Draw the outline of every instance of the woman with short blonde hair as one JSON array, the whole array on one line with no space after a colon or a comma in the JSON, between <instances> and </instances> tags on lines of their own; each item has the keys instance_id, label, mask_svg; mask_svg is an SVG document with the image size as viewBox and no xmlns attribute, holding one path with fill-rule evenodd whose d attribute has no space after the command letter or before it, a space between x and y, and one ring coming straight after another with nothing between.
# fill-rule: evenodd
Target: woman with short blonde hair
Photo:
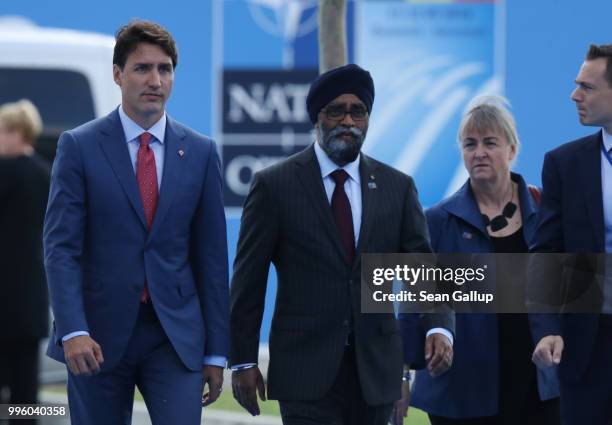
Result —
<instances>
[{"instance_id":1,"label":"woman with short blonde hair","mask_svg":"<svg viewBox=\"0 0 612 425\"><path fill-rule=\"evenodd\" d=\"M537 327L541 317L528 317L524 314L467 314L457 313L453 366L444 374L433 377L423 370L417 372L410 404L427 412L433 425L558 425L560 421L558 380L554 369L537 370L531 361L534 343L531 339L530 325ZM426 211L433 251L441 253L519 253L528 252L528 243L534 235L540 191L527 185L521 175L511 171L519 150L519 140L514 119L508 108L507 99L488 95L477 99L466 109L457 134L463 162L470 177L458 191ZM496 298L503 299L525 284L525 277L516 271L513 264L505 267L499 262L496 267Z\"/></svg>"},{"instance_id":2,"label":"woman with short blonde hair","mask_svg":"<svg viewBox=\"0 0 612 425\"><path fill-rule=\"evenodd\" d=\"M0 106L0 155L4 151L10 154L15 150L31 151L37 139L41 133L43 125L41 117L35 105L27 99L23 99L16 102L8 103Z\"/></svg>"},{"instance_id":3,"label":"woman with short blonde hair","mask_svg":"<svg viewBox=\"0 0 612 425\"><path fill-rule=\"evenodd\" d=\"M0 396L0 403L23 404L37 404L39 342L48 335L48 321L49 311L42 256L42 231L49 186L49 163L35 153L33 146L42 129L42 121L36 108L28 99L0 106L0 276L0 328L0 338L2 345L0 352L0 390L8 389L7 397Z\"/></svg>"}]
</instances>

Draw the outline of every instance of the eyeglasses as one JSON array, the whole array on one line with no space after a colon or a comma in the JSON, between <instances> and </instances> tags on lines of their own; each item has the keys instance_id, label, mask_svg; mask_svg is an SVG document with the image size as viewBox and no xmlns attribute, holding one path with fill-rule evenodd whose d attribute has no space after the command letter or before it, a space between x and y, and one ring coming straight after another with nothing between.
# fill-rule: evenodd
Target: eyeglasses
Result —
<instances>
[{"instance_id":1,"label":"eyeglasses","mask_svg":"<svg viewBox=\"0 0 612 425\"><path fill-rule=\"evenodd\" d=\"M325 114L328 119L336 121L340 121L344 119L348 113L354 121L363 121L368 117L368 112L366 108L362 106L353 106L349 109L346 109L344 105L336 104L338 105L330 105L325 108Z\"/></svg>"}]
</instances>

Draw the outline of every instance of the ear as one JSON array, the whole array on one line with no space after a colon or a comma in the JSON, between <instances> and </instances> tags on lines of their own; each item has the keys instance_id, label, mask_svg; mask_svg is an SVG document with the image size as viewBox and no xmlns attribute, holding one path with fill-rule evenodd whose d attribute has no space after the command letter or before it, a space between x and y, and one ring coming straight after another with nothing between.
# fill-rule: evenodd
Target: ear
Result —
<instances>
[{"instance_id":1,"label":"ear","mask_svg":"<svg viewBox=\"0 0 612 425\"><path fill-rule=\"evenodd\" d=\"M122 86L122 76L123 72L120 67L117 64L113 64L113 78L116 84L120 87Z\"/></svg>"},{"instance_id":2,"label":"ear","mask_svg":"<svg viewBox=\"0 0 612 425\"><path fill-rule=\"evenodd\" d=\"M510 161L511 161L515 158L517 151L517 145L515 144L511 144L510 147Z\"/></svg>"}]
</instances>

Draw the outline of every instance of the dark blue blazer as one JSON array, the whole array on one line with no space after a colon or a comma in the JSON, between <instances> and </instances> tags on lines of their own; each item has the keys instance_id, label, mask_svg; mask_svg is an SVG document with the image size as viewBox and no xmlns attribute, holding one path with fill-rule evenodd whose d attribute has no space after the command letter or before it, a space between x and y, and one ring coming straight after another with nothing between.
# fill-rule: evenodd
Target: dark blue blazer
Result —
<instances>
[{"instance_id":1,"label":"dark blue blazer","mask_svg":"<svg viewBox=\"0 0 612 425\"><path fill-rule=\"evenodd\" d=\"M453 418L464 418L496 415L498 411L498 370L498 329L496 315L490 314L456 314L456 328L454 344L454 358L451 370L433 379L425 369L417 371L411 402L412 405L434 415ZM493 248L468 180L456 193L426 211L433 252L466 252L471 253L492 252ZM537 207L521 175L512 173L512 180L518 183L523 225L523 233L526 240L530 241L535 228ZM544 400L559 396L558 382L554 368L544 371L538 371L538 385L540 397ZM536 316L531 316L530 322L541 320Z\"/></svg>"},{"instance_id":2,"label":"dark blue blazer","mask_svg":"<svg viewBox=\"0 0 612 425\"><path fill-rule=\"evenodd\" d=\"M547 153L544 160L542 174L543 192L535 235L530 251L543 252L605 253L605 238L601 176L601 130L596 133L563 145ZM568 314L564 315L550 316L534 330L534 336L539 339L547 335L562 335L564 339L564 349L559 367L559 375L562 380L575 381L581 378L588 366L598 333L599 316L594 314ZM544 280L533 278L535 286ZM540 268L536 267L530 275L537 274Z\"/></svg>"},{"instance_id":3,"label":"dark blue blazer","mask_svg":"<svg viewBox=\"0 0 612 425\"><path fill-rule=\"evenodd\" d=\"M117 109L107 116L61 134L52 171L52 179L44 230L45 266L54 318L53 328L47 354L59 361L64 361L61 337L75 331L85 330L101 345L105 359L103 370L111 369L124 353L137 317L140 296L146 279L152 300L164 330L186 367L200 371L204 355L229 356L229 298L226 229L222 197L222 186L219 161L214 142L168 117L165 135L165 162L157 210L151 230L147 230L142 202L119 116Z\"/></svg>"}]
</instances>

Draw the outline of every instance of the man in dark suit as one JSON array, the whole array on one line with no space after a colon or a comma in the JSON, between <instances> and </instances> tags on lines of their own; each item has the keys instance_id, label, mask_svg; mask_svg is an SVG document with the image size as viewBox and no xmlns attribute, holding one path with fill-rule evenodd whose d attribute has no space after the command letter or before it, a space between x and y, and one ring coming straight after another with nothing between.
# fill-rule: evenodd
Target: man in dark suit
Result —
<instances>
[{"instance_id":1,"label":"man in dark suit","mask_svg":"<svg viewBox=\"0 0 612 425\"><path fill-rule=\"evenodd\" d=\"M582 125L602 127L597 133L563 145L546 154L542 171L543 193L535 241L531 251L540 252L594 253L612 253L612 131L612 45L592 45L576 79L577 86L571 97L576 104ZM542 368L559 364L562 421L564 425L585 424L595 425L612 424L612 368L609 363L612 358L612 274L609 260L599 273L605 274L603 289L593 298L598 314L568 314L543 317L545 324L535 331L539 342L533 354L534 361ZM533 286L542 285L546 280L538 278L539 268L533 268ZM599 272L596 265L590 273ZM578 288L584 291L589 288Z\"/></svg>"},{"instance_id":2,"label":"man in dark suit","mask_svg":"<svg viewBox=\"0 0 612 425\"><path fill-rule=\"evenodd\" d=\"M212 403L221 391L222 373L229 350L229 295L227 265L226 233L219 162L214 142L177 122L165 113L165 104L171 92L177 60L176 46L171 35L159 25L145 21L134 21L118 30L113 61L113 76L122 93L122 104L107 116L61 134L54 165L44 234L45 264L55 320L47 354L68 365L68 393L72 422L78 424L130 424L135 385L141 391L154 423L200 424L202 402ZM203 386L208 382L209 392L202 400Z\"/></svg>"},{"instance_id":3,"label":"man in dark suit","mask_svg":"<svg viewBox=\"0 0 612 425\"><path fill-rule=\"evenodd\" d=\"M360 307L360 258L362 253L430 252L426 224L412 179L392 168L360 153L367 129L374 96L373 82L368 72L353 64L328 71L313 82L307 98L307 109L316 134L316 142L301 152L257 174L245 203L231 288L231 363L233 370L232 382L235 399L252 414L259 414L256 392L265 400L264 380L257 366L259 339L269 265L273 263L277 270L278 286L270 339L270 360L268 372L268 397L279 401L284 424L385 424L395 401L399 399L402 379L402 342L393 314L362 314ZM431 371L440 373L451 365L453 316L432 315L426 318L427 329L435 328L427 339Z\"/></svg>"},{"instance_id":4,"label":"man in dark suit","mask_svg":"<svg viewBox=\"0 0 612 425\"><path fill-rule=\"evenodd\" d=\"M42 258L42 230L49 186L50 165L34 152L33 146L42 129L42 121L36 108L28 99L0 106L0 324L0 338L2 345L0 352L0 394L5 388L9 390L8 398L0 397L0 403L23 404L37 404L39 349L40 341L48 335L48 302ZM9 422L24 425L34 423L34 421L20 419Z\"/></svg>"}]
</instances>

